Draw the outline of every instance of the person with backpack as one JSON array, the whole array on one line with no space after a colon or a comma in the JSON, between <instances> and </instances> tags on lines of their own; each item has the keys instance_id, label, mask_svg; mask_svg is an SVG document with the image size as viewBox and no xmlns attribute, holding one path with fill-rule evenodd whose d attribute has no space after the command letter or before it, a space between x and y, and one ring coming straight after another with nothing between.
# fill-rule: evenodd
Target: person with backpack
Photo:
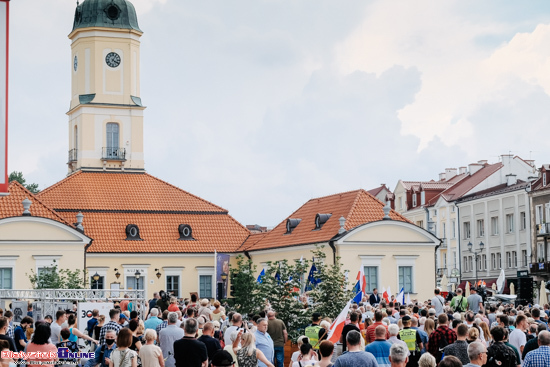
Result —
<instances>
[{"instance_id":1,"label":"person with backpack","mask_svg":"<svg viewBox=\"0 0 550 367\"><path fill-rule=\"evenodd\" d=\"M515 353L511 347L507 346L504 342L506 335L506 330L500 326L496 326L491 329L491 334L493 338L493 344L487 348L487 367L511 367L516 366L516 357Z\"/></svg>"},{"instance_id":2,"label":"person with backpack","mask_svg":"<svg viewBox=\"0 0 550 367\"><path fill-rule=\"evenodd\" d=\"M461 288L458 288L456 292L457 294L451 301L451 302L450 306L454 313L455 312L462 313L466 311L468 306L467 298L463 296L463 292Z\"/></svg>"}]
</instances>

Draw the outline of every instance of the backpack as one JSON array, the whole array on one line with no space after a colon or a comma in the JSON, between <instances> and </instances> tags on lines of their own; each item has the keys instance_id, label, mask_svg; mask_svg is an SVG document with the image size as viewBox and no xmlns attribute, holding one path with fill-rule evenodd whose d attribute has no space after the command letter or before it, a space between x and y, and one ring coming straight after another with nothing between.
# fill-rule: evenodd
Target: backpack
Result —
<instances>
[{"instance_id":1,"label":"backpack","mask_svg":"<svg viewBox=\"0 0 550 367\"><path fill-rule=\"evenodd\" d=\"M490 367L511 367L516 366L516 355L512 349L501 342L497 342L487 348L487 362L485 366Z\"/></svg>"},{"instance_id":2,"label":"backpack","mask_svg":"<svg viewBox=\"0 0 550 367\"><path fill-rule=\"evenodd\" d=\"M460 301L457 302L457 300L455 299L456 304L455 305L453 311L461 313L467 311L462 307L464 298L465 297L461 296Z\"/></svg>"}]
</instances>

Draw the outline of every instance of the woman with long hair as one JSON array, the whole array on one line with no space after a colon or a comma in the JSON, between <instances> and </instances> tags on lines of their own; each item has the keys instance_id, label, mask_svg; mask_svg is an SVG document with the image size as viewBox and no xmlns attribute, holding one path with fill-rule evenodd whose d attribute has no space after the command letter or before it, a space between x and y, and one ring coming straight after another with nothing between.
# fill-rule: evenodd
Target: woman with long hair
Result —
<instances>
[{"instance_id":1,"label":"woman with long hair","mask_svg":"<svg viewBox=\"0 0 550 367\"><path fill-rule=\"evenodd\" d=\"M157 334L155 330L151 329L146 329L143 339L147 343L141 347L139 351L139 354L141 361L143 367L164 367L164 361L162 351L159 346L157 346L154 344L157 339Z\"/></svg>"},{"instance_id":2,"label":"woman with long hair","mask_svg":"<svg viewBox=\"0 0 550 367\"><path fill-rule=\"evenodd\" d=\"M110 358L109 367L137 367L137 353L129 348L132 343L132 332L128 328L124 328L119 331L116 343L117 347L111 354Z\"/></svg>"},{"instance_id":3,"label":"woman with long hair","mask_svg":"<svg viewBox=\"0 0 550 367\"><path fill-rule=\"evenodd\" d=\"M428 334L428 338L429 338L431 333L435 330L435 322L431 318L427 318L425 322L424 329L424 331Z\"/></svg>"},{"instance_id":4,"label":"woman with long hair","mask_svg":"<svg viewBox=\"0 0 550 367\"><path fill-rule=\"evenodd\" d=\"M243 334L243 330L240 330L237 337L233 343L233 349L238 361L239 367L258 367L258 360L262 361L265 364L269 367L275 367L265 356L262 351L261 351L255 347L255 337L253 333L248 332ZM242 347L238 348L239 342Z\"/></svg>"},{"instance_id":5,"label":"woman with long hair","mask_svg":"<svg viewBox=\"0 0 550 367\"><path fill-rule=\"evenodd\" d=\"M48 364L53 364L57 359L57 347L53 344L49 342L51 336L51 332L50 325L44 322L40 322L35 326L35 330L31 342L28 344L26 349L27 353L39 352L44 353L54 353L42 358L34 358L27 361L27 364L43 364L44 362L48 362Z\"/></svg>"},{"instance_id":6,"label":"woman with long hair","mask_svg":"<svg viewBox=\"0 0 550 367\"><path fill-rule=\"evenodd\" d=\"M78 342L78 338L81 338L89 341L96 344L99 344L99 341L94 339L89 336L82 333L77 327L77 319L75 314L70 314L68 318L68 323L69 327L70 335L68 340L72 342Z\"/></svg>"}]
</instances>

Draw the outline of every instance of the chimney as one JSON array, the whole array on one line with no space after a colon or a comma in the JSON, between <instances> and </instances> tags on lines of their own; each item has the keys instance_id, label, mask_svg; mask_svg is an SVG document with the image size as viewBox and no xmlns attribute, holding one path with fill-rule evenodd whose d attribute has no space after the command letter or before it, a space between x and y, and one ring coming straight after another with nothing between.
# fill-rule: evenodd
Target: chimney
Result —
<instances>
[{"instance_id":1,"label":"chimney","mask_svg":"<svg viewBox=\"0 0 550 367\"><path fill-rule=\"evenodd\" d=\"M24 216L31 216L31 212L29 211L31 204L32 206L32 201L31 201L27 198L25 198L22 202L24 210L22 214Z\"/></svg>"},{"instance_id":2,"label":"chimney","mask_svg":"<svg viewBox=\"0 0 550 367\"><path fill-rule=\"evenodd\" d=\"M474 174L482 168L483 168L483 165L478 163L473 163L468 165L468 169L470 173L470 175L472 175Z\"/></svg>"},{"instance_id":3,"label":"chimney","mask_svg":"<svg viewBox=\"0 0 550 367\"><path fill-rule=\"evenodd\" d=\"M467 167L463 166L461 167L459 167L459 174L463 174L467 173Z\"/></svg>"},{"instance_id":4,"label":"chimney","mask_svg":"<svg viewBox=\"0 0 550 367\"><path fill-rule=\"evenodd\" d=\"M455 168L447 168L445 169L445 173L446 179L447 181L451 179L455 176L457 175L457 169Z\"/></svg>"},{"instance_id":5,"label":"chimney","mask_svg":"<svg viewBox=\"0 0 550 367\"><path fill-rule=\"evenodd\" d=\"M444 181L445 179L445 173L439 173L439 181Z\"/></svg>"},{"instance_id":6,"label":"chimney","mask_svg":"<svg viewBox=\"0 0 550 367\"><path fill-rule=\"evenodd\" d=\"M84 231L83 224L82 226L83 218L84 217L82 213L83 212L79 212L76 216L77 221L76 226L76 228L83 233Z\"/></svg>"},{"instance_id":7,"label":"chimney","mask_svg":"<svg viewBox=\"0 0 550 367\"><path fill-rule=\"evenodd\" d=\"M391 210L390 203L391 202L387 201L385 206L383 208L384 215L383 220L391 220L391 216L390 218L389 214Z\"/></svg>"},{"instance_id":8,"label":"chimney","mask_svg":"<svg viewBox=\"0 0 550 367\"><path fill-rule=\"evenodd\" d=\"M488 161L486 160L480 160L479 159L478 164L484 165L488 163Z\"/></svg>"},{"instance_id":9,"label":"chimney","mask_svg":"<svg viewBox=\"0 0 550 367\"><path fill-rule=\"evenodd\" d=\"M507 182L507 186L511 186L516 184L517 182L517 175L513 174L508 174L507 176L506 174Z\"/></svg>"}]
</instances>

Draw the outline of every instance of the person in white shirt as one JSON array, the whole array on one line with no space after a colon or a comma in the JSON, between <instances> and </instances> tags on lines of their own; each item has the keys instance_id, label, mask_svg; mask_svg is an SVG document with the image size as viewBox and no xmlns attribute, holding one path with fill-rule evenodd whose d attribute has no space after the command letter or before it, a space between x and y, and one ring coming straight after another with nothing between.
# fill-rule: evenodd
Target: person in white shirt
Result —
<instances>
[{"instance_id":1,"label":"person in white shirt","mask_svg":"<svg viewBox=\"0 0 550 367\"><path fill-rule=\"evenodd\" d=\"M510 334L509 339L509 343L515 347L518 351L520 356L520 360L522 363L521 356L526 343L527 343L525 331L528 325L526 315L518 315L516 319L516 327Z\"/></svg>"},{"instance_id":2,"label":"person in white shirt","mask_svg":"<svg viewBox=\"0 0 550 367\"><path fill-rule=\"evenodd\" d=\"M435 288L434 293L435 296L431 299L431 303L432 307L434 307L436 313L436 317L437 317L445 312L444 311L445 300L440 294L440 290L437 288Z\"/></svg>"}]
</instances>

